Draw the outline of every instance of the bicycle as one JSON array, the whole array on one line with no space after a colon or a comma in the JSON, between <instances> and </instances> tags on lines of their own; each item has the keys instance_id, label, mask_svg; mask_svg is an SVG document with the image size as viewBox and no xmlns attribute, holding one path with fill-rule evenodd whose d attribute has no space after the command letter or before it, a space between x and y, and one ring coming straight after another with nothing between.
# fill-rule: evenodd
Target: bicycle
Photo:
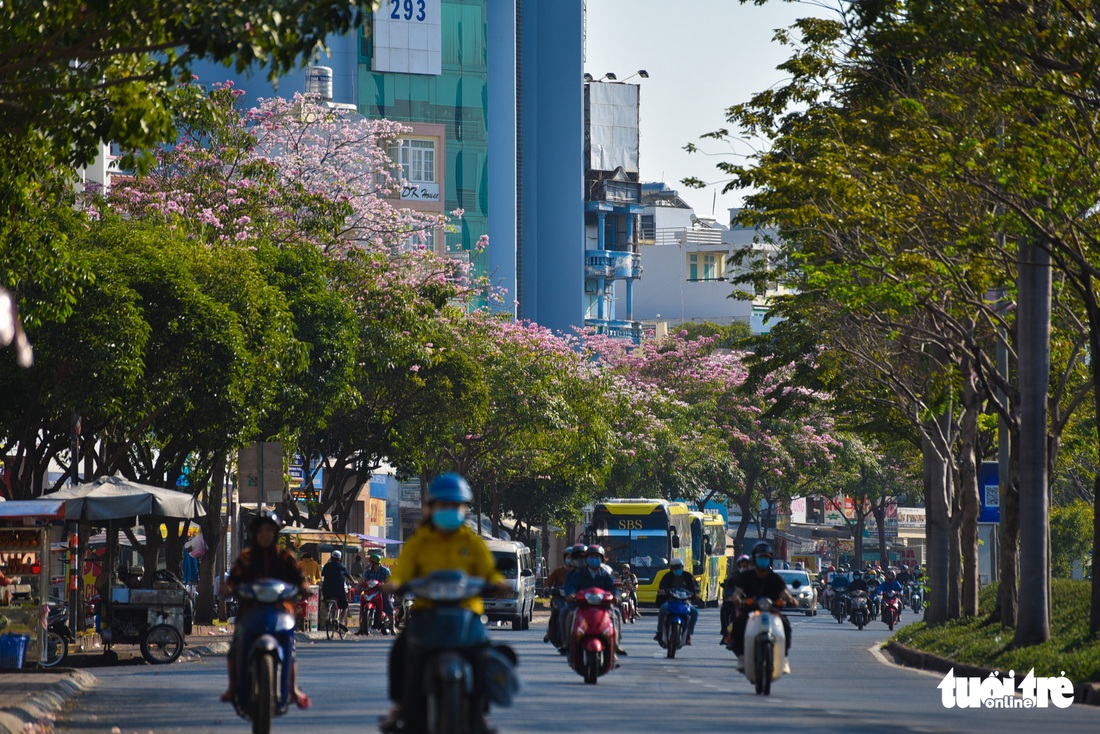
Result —
<instances>
[{"instance_id":1,"label":"bicycle","mask_svg":"<svg viewBox=\"0 0 1100 734\"><path fill-rule=\"evenodd\" d=\"M342 625L339 620L339 607L336 599L326 599L325 628L326 636L328 640L332 640L335 634L339 635L340 639L343 639L347 631L346 626Z\"/></svg>"}]
</instances>

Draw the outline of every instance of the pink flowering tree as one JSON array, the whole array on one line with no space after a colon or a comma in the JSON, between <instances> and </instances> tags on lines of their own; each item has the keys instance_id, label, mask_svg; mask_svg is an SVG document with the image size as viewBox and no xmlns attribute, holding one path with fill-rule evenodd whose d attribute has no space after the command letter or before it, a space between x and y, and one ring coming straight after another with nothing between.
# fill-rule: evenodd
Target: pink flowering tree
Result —
<instances>
[{"instance_id":1,"label":"pink flowering tree","mask_svg":"<svg viewBox=\"0 0 1100 734\"><path fill-rule=\"evenodd\" d=\"M477 366L485 402L479 411L470 411L434 433L431 441L417 440L418 451L409 452L406 469L427 479L440 471L455 470L467 476L476 489L481 512L498 528L503 515L510 514L529 525L575 519L579 507L602 485L610 443L599 378L568 341L533 323L510 321L482 311L451 320L450 348L470 356Z\"/></svg>"},{"instance_id":2,"label":"pink flowering tree","mask_svg":"<svg viewBox=\"0 0 1100 734\"><path fill-rule=\"evenodd\" d=\"M682 441L696 447L700 491L692 497L703 503L717 495L740 507L742 519L735 539L736 550L741 551L750 523L756 522L761 537L766 537L767 516L783 498L801 490L829 467L835 442L831 435L832 425L822 408L823 396L789 390L777 392L778 378L758 386L748 384L747 353L713 349L711 339L689 340L683 332L633 349L595 337L587 341L606 367L655 390L666 390L687 407L692 433L682 436ZM761 504L770 509L761 512Z\"/></svg>"},{"instance_id":3,"label":"pink flowering tree","mask_svg":"<svg viewBox=\"0 0 1100 734\"><path fill-rule=\"evenodd\" d=\"M267 98L254 108L243 111L236 102L243 93L229 83L218 85L209 93L210 106L201 105L201 90L191 88L180 94L179 140L155 150L155 163L145 176L117 182L111 193L110 206L125 213L160 219L169 227L183 229L198 239L212 243L250 243L262 237L273 242L308 240L330 254L341 254L350 249L400 251L412 236L444 228L448 218L395 206L402 181L387 150L408 128L388 120L369 120L353 113L330 110L313 99L297 95L293 99Z\"/></svg>"}]
</instances>

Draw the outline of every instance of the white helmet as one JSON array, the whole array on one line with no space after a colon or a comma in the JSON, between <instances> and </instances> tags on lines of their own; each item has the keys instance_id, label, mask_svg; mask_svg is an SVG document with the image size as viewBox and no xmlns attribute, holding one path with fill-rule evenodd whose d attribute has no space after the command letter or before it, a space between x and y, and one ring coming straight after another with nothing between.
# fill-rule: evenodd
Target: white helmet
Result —
<instances>
[{"instance_id":1,"label":"white helmet","mask_svg":"<svg viewBox=\"0 0 1100 734\"><path fill-rule=\"evenodd\" d=\"M334 550L331 554L331 558L335 559L336 560L341 560L342 558L342 552L339 550Z\"/></svg>"},{"instance_id":2,"label":"white helmet","mask_svg":"<svg viewBox=\"0 0 1100 734\"><path fill-rule=\"evenodd\" d=\"M683 560L677 557L675 557L670 561L669 566L671 568L683 568L684 564Z\"/></svg>"}]
</instances>

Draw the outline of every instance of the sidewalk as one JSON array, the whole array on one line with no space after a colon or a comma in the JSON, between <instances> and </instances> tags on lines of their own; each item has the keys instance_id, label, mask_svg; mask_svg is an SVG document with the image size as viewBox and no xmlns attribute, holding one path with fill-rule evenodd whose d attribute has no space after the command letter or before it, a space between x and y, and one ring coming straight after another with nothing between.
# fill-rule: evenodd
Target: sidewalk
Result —
<instances>
[{"instance_id":1,"label":"sidewalk","mask_svg":"<svg viewBox=\"0 0 1100 734\"><path fill-rule=\"evenodd\" d=\"M83 670L61 669L46 671L30 668L22 670L0 670L0 734L28 734L47 731L58 713L68 701L93 688L96 678Z\"/></svg>"}]
</instances>

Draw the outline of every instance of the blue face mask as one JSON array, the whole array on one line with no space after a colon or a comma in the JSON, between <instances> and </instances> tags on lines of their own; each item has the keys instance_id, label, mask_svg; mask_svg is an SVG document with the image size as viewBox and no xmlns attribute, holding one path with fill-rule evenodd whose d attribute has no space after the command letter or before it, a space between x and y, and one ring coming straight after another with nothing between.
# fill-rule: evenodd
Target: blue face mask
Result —
<instances>
[{"instance_id":1,"label":"blue face mask","mask_svg":"<svg viewBox=\"0 0 1100 734\"><path fill-rule=\"evenodd\" d=\"M599 568L601 565L601 559L596 556L586 557L586 563L588 567L595 569Z\"/></svg>"},{"instance_id":2,"label":"blue face mask","mask_svg":"<svg viewBox=\"0 0 1100 734\"><path fill-rule=\"evenodd\" d=\"M755 559L755 564L757 568L762 569L767 569L771 567L772 561L771 559L765 556L760 556Z\"/></svg>"},{"instance_id":3,"label":"blue face mask","mask_svg":"<svg viewBox=\"0 0 1100 734\"><path fill-rule=\"evenodd\" d=\"M681 576L684 572L683 568L676 567L678 568L672 568L672 573L676 576Z\"/></svg>"},{"instance_id":4,"label":"blue face mask","mask_svg":"<svg viewBox=\"0 0 1100 734\"><path fill-rule=\"evenodd\" d=\"M432 512L431 516L431 520L435 527L444 532L450 532L456 530L463 524L465 517L465 512L459 508L440 508Z\"/></svg>"}]
</instances>

